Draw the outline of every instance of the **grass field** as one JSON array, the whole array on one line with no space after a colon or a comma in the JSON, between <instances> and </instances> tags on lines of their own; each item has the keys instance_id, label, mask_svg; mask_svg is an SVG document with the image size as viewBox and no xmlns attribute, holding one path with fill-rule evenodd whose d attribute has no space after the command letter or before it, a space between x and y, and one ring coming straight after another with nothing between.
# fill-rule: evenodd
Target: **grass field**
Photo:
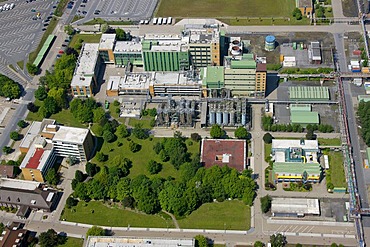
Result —
<instances>
[{"instance_id":1,"label":"grass field","mask_svg":"<svg viewBox=\"0 0 370 247\"><path fill-rule=\"evenodd\" d=\"M175 17L181 17L185 18L192 17L262 17L290 17L295 6L295 1L289 0L267 0L263 1L249 0L236 0L231 2L224 0L190 0L186 1L178 0L161 0L155 15L162 17L170 16Z\"/></svg>"},{"instance_id":2,"label":"grass field","mask_svg":"<svg viewBox=\"0 0 370 247\"><path fill-rule=\"evenodd\" d=\"M70 47L74 47L78 40L81 39L85 42L88 43L98 43L100 42L101 34L75 34L72 39L69 45Z\"/></svg>"},{"instance_id":3,"label":"grass field","mask_svg":"<svg viewBox=\"0 0 370 247\"><path fill-rule=\"evenodd\" d=\"M270 156L272 147L272 144L268 144L264 143L264 157L266 161Z\"/></svg>"},{"instance_id":4,"label":"grass field","mask_svg":"<svg viewBox=\"0 0 370 247\"><path fill-rule=\"evenodd\" d=\"M341 142L342 143L340 139L338 138L327 139L323 138L318 138L319 145L322 146L341 146Z\"/></svg>"},{"instance_id":5,"label":"grass field","mask_svg":"<svg viewBox=\"0 0 370 247\"><path fill-rule=\"evenodd\" d=\"M67 221L89 224L105 226L120 226L124 227L129 225L133 227L151 227L162 228L173 227L173 223L171 219L167 221L161 217L157 215L148 215L141 213L137 213L133 211L126 210L117 208L109 208L99 201L92 201L88 203L83 202L79 202L77 206L72 209L66 209L65 207L63 214L61 215L61 219L65 219Z\"/></svg>"},{"instance_id":6,"label":"grass field","mask_svg":"<svg viewBox=\"0 0 370 247\"><path fill-rule=\"evenodd\" d=\"M202 205L202 206L187 217L183 219L178 220L180 228L189 229L195 228L200 229L241 230L246 230L250 229L250 208L240 201L235 200L231 201L225 201L221 203L207 203Z\"/></svg>"},{"instance_id":7,"label":"grass field","mask_svg":"<svg viewBox=\"0 0 370 247\"><path fill-rule=\"evenodd\" d=\"M243 18L237 17L239 18L218 18L218 20L225 23L229 25L238 26L259 25L309 25L310 23L309 19L305 18L304 16L301 20L297 20L294 18L287 18L289 17L281 18Z\"/></svg>"},{"instance_id":8,"label":"grass field","mask_svg":"<svg viewBox=\"0 0 370 247\"><path fill-rule=\"evenodd\" d=\"M162 170L158 175L164 178L168 178L170 176L176 178L178 177L178 171L168 162L162 162L159 156L153 150L153 145L158 142L162 141L162 138L153 138L151 142L150 139L140 140L132 136L128 137L136 143L141 144L141 150L133 154L129 148L128 149L129 141L125 138L120 138L112 143L104 142L102 146L100 151L107 155L109 160L116 156L121 155L130 159L133 164L130 170L130 177L136 177L137 175L144 174L150 177L156 175L150 175L146 167L148 161L152 159L162 164L163 166ZM187 141L188 151L192 154L200 152L199 147L200 143L193 142L193 145L189 145L189 141ZM99 165L104 165L104 164L109 166L109 162L98 162L94 157L93 162ZM123 145L119 148L117 144L120 141Z\"/></svg>"},{"instance_id":9,"label":"grass field","mask_svg":"<svg viewBox=\"0 0 370 247\"><path fill-rule=\"evenodd\" d=\"M342 152L338 152L330 151L325 150L323 153L328 155L329 156L329 160L331 176L331 181L335 188L336 187L343 187L347 188L347 185L345 175Z\"/></svg>"},{"instance_id":10,"label":"grass field","mask_svg":"<svg viewBox=\"0 0 370 247\"><path fill-rule=\"evenodd\" d=\"M57 245L60 247L82 247L83 245L84 240L79 238L67 237L67 241L66 243L62 245Z\"/></svg>"},{"instance_id":11,"label":"grass field","mask_svg":"<svg viewBox=\"0 0 370 247\"><path fill-rule=\"evenodd\" d=\"M129 125L133 127L135 127L136 124L142 124L142 127L148 129L152 129L152 127L150 125L151 119L154 117L146 116L140 119L130 118L129 121Z\"/></svg>"},{"instance_id":12,"label":"grass field","mask_svg":"<svg viewBox=\"0 0 370 247\"><path fill-rule=\"evenodd\" d=\"M37 49L29 54L29 62L32 63L33 63L37 56L39 52L43 46L48 36L52 33L56 26L58 22L58 20L57 19L53 17L50 22L45 32L44 33L38 46Z\"/></svg>"}]
</instances>

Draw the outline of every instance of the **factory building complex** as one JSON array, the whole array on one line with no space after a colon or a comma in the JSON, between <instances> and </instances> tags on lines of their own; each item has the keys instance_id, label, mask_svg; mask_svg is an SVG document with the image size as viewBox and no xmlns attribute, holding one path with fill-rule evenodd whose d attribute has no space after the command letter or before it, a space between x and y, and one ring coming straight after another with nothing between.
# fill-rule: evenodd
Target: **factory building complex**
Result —
<instances>
[{"instance_id":1,"label":"factory building complex","mask_svg":"<svg viewBox=\"0 0 370 247\"><path fill-rule=\"evenodd\" d=\"M92 135L88 129L70 127L58 125L55 120L49 119L45 119L41 122L35 121L31 125L25 136L20 144L20 151L26 155L20 166L25 180L44 182L44 178L47 173L54 165L58 157L71 157L80 161L87 161L93 156L94 143Z\"/></svg>"},{"instance_id":2,"label":"factory building complex","mask_svg":"<svg viewBox=\"0 0 370 247\"><path fill-rule=\"evenodd\" d=\"M259 61L255 55L250 53L244 54L243 41L238 37L226 38L216 25L189 25L179 34L147 34L142 37L134 37L129 41L116 41L116 34L103 34L99 44L91 44L87 43L83 45L72 80L71 87L72 92L75 97L88 97L93 96L99 83L96 78L102 63L115 65L117 67L125 67L125 75L107 78L106 96L115 96L129 94L146 94L152 97L159 96L196 96L211 97L225 95L243 97L264 97L266 88L266 64ZM134 68L140 68L137 72Z\"/></svg>"}]
</instances>

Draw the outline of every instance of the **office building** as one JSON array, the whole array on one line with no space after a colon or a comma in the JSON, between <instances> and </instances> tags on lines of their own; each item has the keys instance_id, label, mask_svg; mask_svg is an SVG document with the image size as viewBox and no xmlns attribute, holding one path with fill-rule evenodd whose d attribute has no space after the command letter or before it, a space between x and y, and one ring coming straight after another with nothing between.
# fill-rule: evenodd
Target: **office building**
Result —
<instances>
[{"instance_id":1,"label":"office building","mask_svg":"<svg viewBox=\"0 0 370 247\"><path fill-rule=\"evenodd\" d=\"M100 68L101 60L99 56L98 51L99 44L89 43L85 43L81 49L80 55L77 62L76 66L71 83L71 87L72 93L74 97L89 97L93 96L95 87L97 86L97 77L99 73Z\"/></svg>"},{"instance_id":2,"label":"office building","mask_svg":"<svg viewBox=\"0 0 370 247\"><path fill-rule=\"evenodd\" d=\"M127 66L129 63L135 66L143 66L142 46L141 42L139 38L138 38L131 41L117 41L115 45L113 53L114 57L114 62L117 67Z\"/></svg>"},{"instance_id":3,"label":"office building","mask_svg":"<svg viewBox=\"0 0 370 247\"><path fill-rule=\"evenodd\" d=\"M105 34L103 33L100 40L98 49L99 51L99 55L103 63L109 63L113 64L115 61L114 55L113 52L115 46L116 40L116 34Z\"/></svg>"}]
</instances>

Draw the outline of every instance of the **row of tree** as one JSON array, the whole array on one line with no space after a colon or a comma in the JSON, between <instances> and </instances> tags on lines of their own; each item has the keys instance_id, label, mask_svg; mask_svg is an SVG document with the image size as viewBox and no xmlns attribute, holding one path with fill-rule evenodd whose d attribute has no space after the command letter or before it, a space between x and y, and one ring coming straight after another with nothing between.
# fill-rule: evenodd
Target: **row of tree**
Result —
<instances>
[{"instance_id":1,"label":"row of tree","mask_svg":"<svg viewBox=\"0 0 370 247\"><path fill-rule=\"evenodd\" d=\"M297 124L274 124L273 121L272 117L266 115L262 117L262 127L264 131L268 131L277 132L275 131L284 132L302 132L305 130L304 129L301 125ZM334 131L334 130L333 126L326 124L318 124L320 125L314 124L308 124L305 129L308 130L314 131L318 131L324 133L330 133Z\"/></svg>"},{"instance_id":2,"label":"row of tree","mask_svg":"<svg viewBox=\"0 0 370 247\"><path fill-rule=\"evenodd\" d=\"M370 146L370 102L368 102L360 101L358 109L357 114L359 118L361 125L361 131L360 129L361 135L362 137L367 146Z\"/></svg>"}]
</instances>

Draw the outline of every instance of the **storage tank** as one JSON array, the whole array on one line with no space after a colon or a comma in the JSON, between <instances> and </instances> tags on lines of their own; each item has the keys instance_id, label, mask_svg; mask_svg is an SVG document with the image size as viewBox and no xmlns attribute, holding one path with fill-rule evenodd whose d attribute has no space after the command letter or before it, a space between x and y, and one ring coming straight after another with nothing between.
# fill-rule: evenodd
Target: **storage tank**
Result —
<instances>
[{"instance_id":1,"label":"storage tank","mask_svg":"<svg viewBox=\"0 0 370 247\"><path fill-rule=\"evenodd\" d=\"M235 56L240 55L242 52L241 48L238 46L233 46L231 50L231 54Z\"/></svg>"},{"instance_id":2,"label":"storage tank","mask_svg":"<svg viewBox=\"0 0 370 247\"><path fill-rule=\"evenodd\" d=\"M215 120L216 116L216 113L213 111L211 111L209 115L209 121L210 125L212 125L216 123L215 121L216 119Z\"/></svg>"},{"instance_id":3,"label":"storage tank","mask_svg":"<svg viewBox=\"0 0 370 247\"><path fill-rule=\"evenodd\" d=\"M218 125L222 125L222 112L217 112L216 115L216 122Z\"/></svg>"},{"instance_id":4,"label":"storage tank","mask_svg":"<svg viewBox=\"0 0 370 247\"><path fill-rule=\"evenodd\" d=\"M266 37L265 40L265 50L268 51L273 51L275 48L275 43L276 39L275 36L271 35L270 35Z\"/></svg>"},{"instance_id":5,"label":"storage tank","mask_svg":"<svg viewBox=\"0 0 370 247\"><path fill-rule=\"evenodd\" d=\"M223 125L228 125L229 123L229 113L227 112L223 112Z\"/></svg>"}]
</instances>

